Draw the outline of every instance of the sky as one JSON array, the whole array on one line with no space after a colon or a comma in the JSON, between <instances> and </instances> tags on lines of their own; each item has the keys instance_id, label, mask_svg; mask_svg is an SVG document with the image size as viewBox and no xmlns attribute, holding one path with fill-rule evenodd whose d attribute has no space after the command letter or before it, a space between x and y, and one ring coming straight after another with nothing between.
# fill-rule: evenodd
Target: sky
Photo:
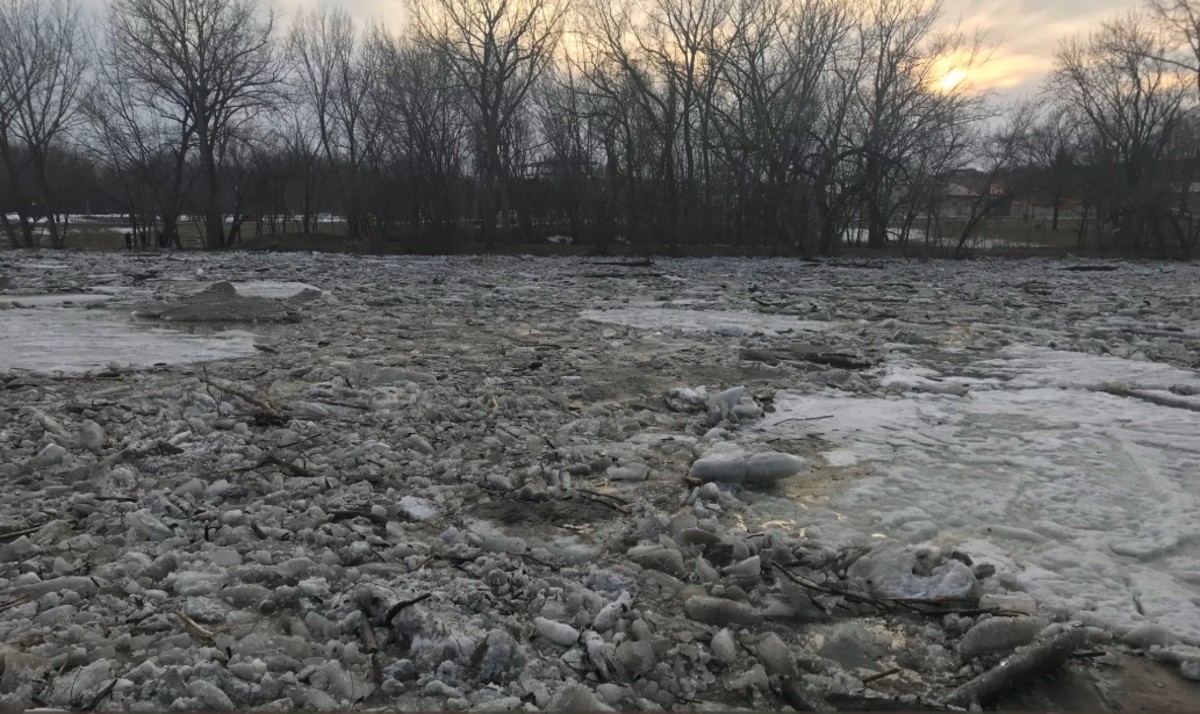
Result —
<instances>
[{"instance_id":1,"label":"sky","mask_svg":"<svg viewBox=\"0 0 1200 714\"><path fill-rule=\"evenodd\" d=\"M1005 95L1015 96L1034 92L1051 67L1054 53L1062 39L1092 30L1104 20L1138 6L1138 0L943 0L945 23L961 22L964 30L972 31L977 28L985 31L988 45L995 46L990 62L971 78L973 86L998 91ZM402 22L404 0L274 0L284 12L323 5L341 5L363 20L383 20L394 23Z\"/></svg>"},{"instance_id":2,"label":"sky","mask_svg":"<svg viewBox=\"0 0 1200 714\"><path fill-rule=\"evenodd\" d=\"M976 71L970 79L972 86L996 91L1010 97L1034 92L1052 65L1054 53L1062 39L1090 31L1102 21L1139 6L1139 0L943 0L945 23L961 22L964 30L985 30L988 44L995 47L988 65ZM340 6L349 10L356 18L366 21L381 21L398 27L403 20L405 0L272 0L283 15L291 15L301 9L324 6ZM85 0L94 6L100 6L105 0Z\"/></svg>"},{"instance_id":3,"label":"sky","mask_svg":"<svg viewBox=\"0 0 1200 714\"><path fill-rule=\"evenodd\" d=\"M1034 92L1053 65L1054 53L1063 39L1087 33L1098 27L1102 22L1141 6L1137 0L945 0L944 9L946 22L960 22L964 30L980 29L985 32L988 44L995 47L989 63L972 78L974 85L1016 95Z\"/></svg>"}]
</instances>

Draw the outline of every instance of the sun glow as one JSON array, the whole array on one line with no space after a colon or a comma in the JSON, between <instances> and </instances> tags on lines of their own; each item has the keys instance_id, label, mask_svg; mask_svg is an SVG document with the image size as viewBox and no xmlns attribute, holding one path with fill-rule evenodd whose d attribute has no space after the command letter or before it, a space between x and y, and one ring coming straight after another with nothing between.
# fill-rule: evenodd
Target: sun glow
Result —
<instances>
[{"instance_id":1,"label":"sun glow","mask_svg":"<svg viewBox=\"0 0 1200 714\"><path fill-rule=\"evenodd\" d=\"M958 68L946 72L937 82L937 86L941 91L948 92L952 91L965 81L970 75L969 70Z\"/></svg>"}]
</instances>

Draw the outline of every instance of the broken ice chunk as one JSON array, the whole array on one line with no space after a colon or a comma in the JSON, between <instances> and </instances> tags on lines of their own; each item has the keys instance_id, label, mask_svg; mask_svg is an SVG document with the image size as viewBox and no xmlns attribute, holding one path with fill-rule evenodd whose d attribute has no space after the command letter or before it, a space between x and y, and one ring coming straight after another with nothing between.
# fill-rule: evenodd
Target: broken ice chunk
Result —
<instances>
[{"instance_id":1,"label":"broken ice chunk","mask_svg":"<svg viewBox=\"0 0 1200 714\"><path fill-rule=\"evenodd\" d=\"M808 462L803 458L777 452L768 452L748 455L743 452L716 453L701 458L693 463L690 473L691 477L706 482L716 481L730 483L768 483L792 476L807 468Z\"/></svg>"}]
</instances>

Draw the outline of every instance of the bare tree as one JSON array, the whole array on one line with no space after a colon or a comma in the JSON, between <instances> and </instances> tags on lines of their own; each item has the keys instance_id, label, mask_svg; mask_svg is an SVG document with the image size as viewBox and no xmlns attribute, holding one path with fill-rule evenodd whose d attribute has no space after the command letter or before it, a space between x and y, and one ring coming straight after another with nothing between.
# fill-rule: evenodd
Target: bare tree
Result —
<instances>
[{"instance_id":1,"label":"bare tree","mask_svg":"<svg viewBox=\"0 0 1200 714\"><path fill-rule=\"evenodd\" d=\"M48 168L52 154L62 142L78 115L79 101L86 63L79 7L73 0L3 0L0 4L0 156L11 184L21 239L4 211L0 215L12 245L31 247L35 244L33 226L37 220L44 219L53 247L64 246L66 225L59 216Z\"/></svg>"},{"instance_id":2,"label":"bare tree","mask_svg":"<svg viewBox=\"0 0 1200 714\"><path fill-rule=\"evenodd\" d=\"M982 188L970 206L957 240L956 253L961 256L965 255L967 243L981 224L992 212L1003 197L994 193L994 188L998 187L998 180L1012 171L1021 159L1023 149L1027 143L1036 112L1035 105L1024 104L1016 107L1003 125L990 132L981 132L976 142L976 159L982 167L983 177Z\"/></svg>"},{"instance_id":3,"label":"bare tree","mask_svg":"<svg viewBox=\"0 0 1200 714\"><path fill-rule=\"evenodd\" d=\"M1192 76L1167 59L1168 45L1143 14L1132 13L1104 25L1099 31L1084 39L1067 41L1059 51L1049 87L1059 103L1077 113L1086 123L1091 142L1092 180L1103 199L1104 221L1113 227L1123 249L1136 251L1152 245L1163 255L1168 250L1166 208L1174 191L1163 172L1174 135L1182 123L1186 98L1192 94Z\"/></svg>"},{"instance_id":4,"label":"bare tree","mask_svg":"<svg viewBox=\"0 0 1200 714\"><path fill-rule=\"evenodd\" d=\"M349 235L356 238L364 234L368 224L361 203L363 192L361 169L371 141L370 134L376 127L368 117L370 91L378 79L375 65L349 14L343 9L316 11L300 17L292 27L288 41L289 54L294 65L293 80L300 95L311 108L318 128L320 145L331 175L337 184Z\"/></svg>"},{"instance_id":5,"label":"bare tree","mask_svg":"<svg viewBox=\"0 0 1200 714\"><path fill-rule=\"evenodd\" d=\"M872 0L862 19L859 33L861 54L867 58L868 73L858 88L854 110L861 175L861 197L869 247L880 248L887 244L894 207L893 199L898 183L904 181L906 161L943 139L946 127L962 127L980 119L980 97L958 83L944 84L949 71L966 75L982 60L980 42L957 32L935 32L941 9L940 0ZM943 66L948 57L962 66L953 69Z\"/></svg>"},{"instance_id":6,"label":"bare tree","mask_svg":"<svg viewBox=\"0 0 1200 714\"><path fill-rule=\"evenodd\" d=\"M552 61L561 36L566 7L565 0L415 0L410 5L420 40L447 58L447 67L464 93L474 129L476 170L481 180L483 234L488 248L495 246L495 220L498 212L507 214L509 180L513 172L512 152L515 135L532 89Z\"/></svg>"},{"instance_id":7,"label":"bare tree","mask_svg":"<svg viewBox=\"0 0 1200 714\"><path fill-rule=\"evenodd\" d=\"M370 46L379 70L380 79L373 90L374 116L381 118L381 146L398 166L410 197L411 224L417 232L427 225L435 237L447 240L453 236L461 208L460 178L462 173L467 129L462 110L464 90L450 78L450 58L435 50L391 37L378 31L371 35Z\"/></svg>"},{"instance_id":8,"label":"bare tree","mask_svg":"<svg viewBox=\"0 0 1200 714\"><path fill-rule=\"evenodd\" d=\"M253 0L114 0L114 43L127 64L133 80L155 90L193 125L202 179L205 244L210 250L226 246L228 239L225 228L219 160L220 147L232 133L272 102L281 72L272 41L275 16Z\"/></svg>"}]
</instances>

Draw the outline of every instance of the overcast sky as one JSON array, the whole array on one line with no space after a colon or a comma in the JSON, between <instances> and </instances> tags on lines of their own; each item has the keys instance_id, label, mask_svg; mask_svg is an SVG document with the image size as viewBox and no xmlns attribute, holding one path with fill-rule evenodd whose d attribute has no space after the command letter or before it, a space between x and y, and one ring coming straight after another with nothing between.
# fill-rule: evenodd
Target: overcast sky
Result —
<instances>
[{"instance_id":1,"label":"overcast sky","mask_svg":"<svg viewBox=\"0 0 1200 714\"><path fill-rule=\"evenodd\" d=\"M989 42L998 46L989 65L972 78L974 84L1015 94L1033 91L1051 66L1054 52L1062 38L1088 31L1105 19L1138 6L1140 0L944 0L945 18L949 24L961 19L964 29L980 28L986 31ZM274 0L275 5L288 16L298 9L328 5L345 7L361 20L380 20L398 26L403 20L405 0ZM86 0L95 6L101 5L105 0Z\"/></svg>"}]
</instances>

